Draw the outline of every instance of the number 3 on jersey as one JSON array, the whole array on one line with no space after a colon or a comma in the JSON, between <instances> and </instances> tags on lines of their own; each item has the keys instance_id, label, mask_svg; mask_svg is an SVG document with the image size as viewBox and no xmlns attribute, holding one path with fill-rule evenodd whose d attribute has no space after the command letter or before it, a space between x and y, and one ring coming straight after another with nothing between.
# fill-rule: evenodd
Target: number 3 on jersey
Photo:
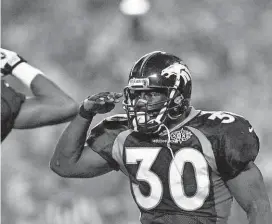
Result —
<instances>
[{"instance_id":1,"label":"number 3 on jersey","mask_svg":"<svg viewBox=\"0 0 272 224\"><path fill-rule=\"evenodd\" d=\"M198 151L192 148L183 148L176 152L175 156L171 162L169 168L169 187L174 203L180 208L187 211L192 211L201 207L209 194L210 180L209 182L208 166L204 156ZM133 183L132 184L132 188L138 205L145 209L149 210L154 208L161 202L163 194L163 185L158 175L150 170L157 157L162 147L126 147L126 164L137 164L138 161L141 161L135 178L140 181L144 181L148 183L150 187L150 194L146 196L142 194L138 185ZM194 196L188 197L184 192L184 184L181 177L186 162L191 163L195 171L195 177L197 185L197 190Z\"/></svg>"}]
</instances>

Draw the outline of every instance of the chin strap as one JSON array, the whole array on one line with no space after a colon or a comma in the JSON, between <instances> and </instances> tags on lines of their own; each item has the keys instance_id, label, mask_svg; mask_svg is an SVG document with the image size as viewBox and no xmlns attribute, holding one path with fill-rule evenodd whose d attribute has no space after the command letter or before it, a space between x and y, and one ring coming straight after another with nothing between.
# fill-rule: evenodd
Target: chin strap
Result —
<instances>
[{"instance_id":1,"label":"chin strap","mask_svg":"<svg viewBox=\"0 0 272 224\"><path fill-rule=\"evenodd\" d=\"M167 114L167 115L171 120L175 120L181 117L183 115L181 113L178 115L174 117L175 116L170 115L170 113Z\"/></svg>"},{"instance_id":2,"label":"chin strap","mask_svg":"<svg viewBox=\"0 0 272 224\"><path fill-rule=\"evenodd\" d=\"M167 115L171 120L175 120L179 118L186 112L189 107L189 101L187 99L183 99L180 105L175 106L170 109ZM177 115L175 116L176 115L171 115L171 111L174 110L174 113L175 111ZM175 109L179 111L178 112L176 111L175 110Z\"/></svg>"}]
</instances>

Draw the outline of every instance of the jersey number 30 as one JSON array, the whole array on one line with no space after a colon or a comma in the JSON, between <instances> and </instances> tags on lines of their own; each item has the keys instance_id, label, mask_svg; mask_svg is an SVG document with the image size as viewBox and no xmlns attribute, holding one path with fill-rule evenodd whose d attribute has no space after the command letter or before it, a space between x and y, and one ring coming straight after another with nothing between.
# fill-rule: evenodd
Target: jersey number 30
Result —
<instances>
[{"instance_id":1,"label":"jersey number 30","mask_svg":"<svg viewBox=\"0 0 272 224\"><path fill-rule=\"evenodd\" d=\"M183 148L177 151L169 167L169 189L173 200L178 207L187 211L193 211L201 207L209 194L210 180L209 182L208 166L204 156L197 150L187 147L189 148ZM156 207L161 202L163 194L163 185L158 175L150 170L162 147L126 147L126 164L136 164L140 162L138 170L136 174L136 179L140 181L144 181L148 183L150 187L150 192L148 196L143 195L140 190L138 185L133 183L132 184L133 191L138 205L145 209L149 210ZM191 163L195 171L195 177L197 185L197 190L194 196L188 197L184 192L184 185L181 176L183 173L184 166L186 162Z\"/></svg>"}]
</instances>

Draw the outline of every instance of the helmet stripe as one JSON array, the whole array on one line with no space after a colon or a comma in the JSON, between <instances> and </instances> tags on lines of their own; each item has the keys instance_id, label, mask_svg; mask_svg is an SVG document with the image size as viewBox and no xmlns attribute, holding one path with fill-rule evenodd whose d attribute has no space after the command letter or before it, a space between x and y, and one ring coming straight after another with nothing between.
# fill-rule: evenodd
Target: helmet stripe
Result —
<instances>
[{"instance_id":1,"label":"helmet stripe","mask_svg":"<svg viewBox=\"0 0 272 224\"><path fill-rule=\"evenodd\" d=\"M143 69L146 64L147 63L149 59L158 54L162 54L165 52L158 51L154 51L150 53L145 55L145 57L146 57L142 63L142 64L139 71L140 75L143 76Z\"/></svg>"}]
</instances>

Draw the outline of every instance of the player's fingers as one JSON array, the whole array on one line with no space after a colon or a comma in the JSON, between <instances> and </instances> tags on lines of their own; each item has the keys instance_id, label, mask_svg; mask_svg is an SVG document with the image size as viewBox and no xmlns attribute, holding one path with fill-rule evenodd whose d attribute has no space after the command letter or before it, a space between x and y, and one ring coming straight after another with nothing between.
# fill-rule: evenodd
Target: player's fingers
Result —
<instances>
[{"instance_id":1,"label":"player's fingers","mask_svg":"<svg viewBox=\"0 0 272 224\"><path fill-rule=\"evenodd\" d=\"M96 101L96 103L101 104L99 105L104 105L106 102L106 97L99 97Z\"/></svg>"},{"instance_id":2,"label":"player's fingers","mask_svg":"<svg viewBox=\"0 0 272 224\"><path fill-rule=\"evenodd\" d=\"M108 94L106 98L105 99L106 102L109 103L113 103L114 102L114 98L112 94Z\"/></svg>"},{"instance_id":3,"label":"player's fingers","mask_svg":"<svg viewBox=\"0 0 272 224\"><path fill-rule=\"evenodd\" d=\"M122 93L112 92L102 92L95 95L91 95L93 96L88 97L89 101L93 101L101 105L104 105L106 103L117 103L121 101L117 100L124 95Z\"/></svg>"},{"instance_id":4,"label":"player's fingers","mask_svg":"<svg viewBox=\"0 0 272 224\"><path fill-rule=\"evenodd\" d=\"M123 95L123 93L119 92L120 93L114 92L113 95L115 99L118 99L122 97Z\"/></svg>"},{"instance_id":5,"label":"player's fingers","mask_svg":"<svg viewBox=\"0 0 272 224\"><path fill-rule=\"evenodd\" d=\"M107 102L117 103L121 101L118 99L124 95L121 93L111 92L108 96L108 101Z\"/></svg>"},{"instance_id":6,"label":"player's fingers","mask_svg":"<svg viewBox=\"0 0 272 224\"><path fill-rule=\"evenodd\" d=\"M114 103L115 101L115 93L113 92L109 92L107 95L106 99L105 97L105 102L108 103Z\"/></svg>"},{"instance_id":7,"label":"player's fingers","mask_svg":"<svg viewBox=\"0 0 272 224\"><path fill-rule=\"evenodd\" d=\"M95 101L100 98L104 98L108 96L107 95L111 94L108 92L101 92L96 94L95 94L88 97L89 100Z\"/></svg>"},{"instance_id":8,"label":"player's fingers","mask_svg":"<svg viewBox=\"0 0 272 224\"><path fill-rule=\"evenodd\" d=\"M104 97L95 96L92 96L88 97L88 98L84 100L85 104L91 104L89 105L97 104L101 105L105 104L105 102Z\"/></svg>"},{"instance_id":9,"label":"player's fingers","mask_svg":"<svg viewBox=\"0 0 272 224\"><path fill-rule=\"evenodd\" d=\"M120 98L123 94L124 93L114 92L109 92L109 94L108 95L114 98Z\"/></svg>"}]
</instances>

